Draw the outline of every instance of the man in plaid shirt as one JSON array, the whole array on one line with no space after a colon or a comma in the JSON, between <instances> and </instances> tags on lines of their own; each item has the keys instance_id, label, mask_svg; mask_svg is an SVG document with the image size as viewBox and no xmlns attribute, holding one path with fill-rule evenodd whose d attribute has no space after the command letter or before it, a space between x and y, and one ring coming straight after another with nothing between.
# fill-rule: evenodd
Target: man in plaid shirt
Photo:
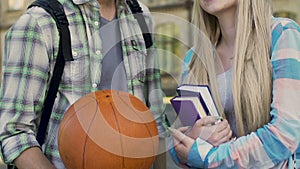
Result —
<instances>
[{"instance_id":1,"label":"man in plaid shirt","mask_svg":"<svg viewBox=\"0 0 300 169\"><path fill-rule=\"evenodd\" d=\"M0 94L0 134L1 154L5 163L13 163L19 168L65 168L58 153L57 137L59 125L64 114L68 107L81 97L88 93L103 89L111 89L124 91L133 94L147 104L152 112L157 123L160 135L164 134L163 123L163 107L160 74L154 54L153 48L146 49L145 44L139 24L132 14L130 9L124 0L58 0L63 6L68 19L71 36L71 44L74 61L66 62L62 79L49 123L45 143L40 146L36 139L37 130L46 93L55 63L59 45L59 36L55 22L51 16L40 7L33 7L27 10L6 34L3 64L3 73ZM152 21L148 10L142 3L143 14L151 32Z\"/></svg>"}]
</instances>

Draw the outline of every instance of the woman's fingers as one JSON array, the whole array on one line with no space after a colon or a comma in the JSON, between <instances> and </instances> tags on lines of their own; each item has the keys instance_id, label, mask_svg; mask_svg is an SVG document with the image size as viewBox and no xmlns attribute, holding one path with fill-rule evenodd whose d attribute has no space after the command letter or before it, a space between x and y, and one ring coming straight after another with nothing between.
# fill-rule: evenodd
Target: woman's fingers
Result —
<instances>
[{"instance_id":1,"label":"woman's fingers","mask_svg":"<svg viewBox=\"0 0 300 169\"><path fill-rule=\"evenodd\" d=\"M214 135L207 141L209 142L214 146L218 146L223 143L230 141L230 139L232 135L232 131L230 130L227 132L221 131L223 132L219 133Z\"/></svg>"},{"instance_id":2,"label":"woman's fingers","mask_svg":"<svg viewBox=\"0 0 300 169\"><path fill-rule=\"evenodd\" d=\"M207 116L198 120L197 121L194 126L207 126L212 125L221 120L222 120L222 117L218 116Z\"/></svg>"},{"instance_id":3,"label":"woman's fingers","mask_svg":"<svg viewBox=\"0 0 300 169\"><path fill-rule=\"evenodd\" d=\"M191 126L184 126L186 127L181 127L176 130L178 130L183 133L185 133L191 129Z\"/></svg>"},{"instance_id":4,"label":"woman's fingers","mask_svg":"<svg viewBox=\"0 0 300 169\"><path fill-rule=\"evenodd\" d=\"M205 117L205 118L198 120L194 127L193 128L190 135L191 135L192 138L200 137L201 139L205 140L211 144L215 146L219 146L220 144L225 142L228 141L232 134L232 132L229 125L227 120L220 121L218 118L214 117Z\"/></svg>"},{"instance_id":5,"label":"woman's fingers","mask_svg":"<svg viewBox=\"0 0 300 169\"><path fill-rule=\"evenodd\" d=\"M226 125L222 125L221 124L220 129L217 130L219 134L218 136L220 137L219 139L224 137L229 139L229 137L230 139L232 135L232 131L228 123L227 124L227 120L225 124Z\"/></svg>"},{"instance_id":6,"label":"woman's fingers","mask_svg":"<svg viewBox=\"0 0 300 169\"><path fill-rule=\"evenodd\" d=\"M187 149L187 148L183 143L179 142L179 143L174 146L176 147L174 147L177 154L177 156L182 164L183 164L187 163L187 159L189 151L189 149Z\"/></svg>"},{"instance_id":7,"label":"woman's fingers","mask_svg":"<svg viewBox=\"0 0 300 169\"><path fill-rule=\"evenodd\" d=\"M195 139L199 137L202 139L206 140L210 137L217 127L216 124L217 124L221 121L222 117L216 116L209 116L202 118L198 120L197 121L190 132L188 134L191 138Z\"/></svg>"},{"instance_id":8,"label":"woman's fingers","mask_svg":"<svg viewBox=\"0 0 300 169\"><path fill-rule=\"evenodd\" d=\"M210 143L215 146L218 146L222 143L229 141L232 135L232 131L227 121L225 120L213 126L208 127L207 130L212 131L210 136L206 136L208 137L207 141Z\"/></svg>"},{"instance_id":9,"label":"woman's fingers","mask_svg":"<svg viewBox=\"0 0 300 169\"><path fill-rule=\"evenodd\" d=\"M195 141L191 138L182 133L180 130L177 130L173 128L170 127L168 128L171 133L172 133L174 142L174 147L178 157L180 161L184 164L187 162L187 158L190 150L194 142ZM183 131L187 129L182 129Z\"/></svg>"},{"instance_id":10,"label":"woman's fingers","mask_svg":"<svg viewBox=\"0 0 300 169\"><path fill-rule=\"evenodd\" d=\"M180 131L170 127L168 128L169 130L172 134L174 138L175 139L180 142L184 144L182 145L188 145L195 140L193 140L193 139L187 136Z\"/></svg>"}]
</instances>

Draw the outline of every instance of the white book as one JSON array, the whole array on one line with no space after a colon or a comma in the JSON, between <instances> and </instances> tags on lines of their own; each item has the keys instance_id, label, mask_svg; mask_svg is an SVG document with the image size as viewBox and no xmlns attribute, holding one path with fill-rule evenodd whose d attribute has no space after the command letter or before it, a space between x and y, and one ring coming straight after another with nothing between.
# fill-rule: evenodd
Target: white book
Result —
<instances>
[{"instance_id":1,"label":"white book","mask_svg":"<svg viewBox=\"0 0 300 169\"><path fill-rule=\"evenodd\" d=\"M220 116L220 115L218 111L214 100L211 94L211 93L210 89L208 85L196 85L184 84L178 87L177 88L177 93L181 96L196 95L200 95L202 99L201 98L201 102L204 106L205 107L206 105L206 108L209 113L206 113L212 116Z\"/></svg>"}]
</instances>

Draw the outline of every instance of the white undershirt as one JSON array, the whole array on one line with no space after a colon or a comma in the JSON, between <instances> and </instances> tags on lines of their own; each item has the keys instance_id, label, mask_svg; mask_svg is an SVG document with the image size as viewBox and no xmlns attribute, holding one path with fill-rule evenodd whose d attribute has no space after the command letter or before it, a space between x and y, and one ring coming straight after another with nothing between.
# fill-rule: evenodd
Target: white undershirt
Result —
<instances>
[{"instance_id":1,"label":"white undershirt","mask_svg":"<svg viewBox=\"0 0 300 169\"><path fill-rule=\"evenodd\" d=\"M225 72L221 74L217 75L217 80L220 97L224 111L226 115L226 117L230 125L233 132L233 136L235 137L237 133L234 111L234 107L232 89L232 84L233 68L231 68Z\"/></svg>"}]
</instances>

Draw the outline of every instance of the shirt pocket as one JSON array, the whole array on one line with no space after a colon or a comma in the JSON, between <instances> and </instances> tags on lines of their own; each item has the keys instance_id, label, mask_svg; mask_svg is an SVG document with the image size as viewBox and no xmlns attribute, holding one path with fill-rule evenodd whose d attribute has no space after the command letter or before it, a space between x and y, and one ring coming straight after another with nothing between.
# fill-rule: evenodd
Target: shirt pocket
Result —
<instances>
[{"instance_id":1,"label":"shirt pocket","mask_svg":"<svg viewBox=\"0 0 300 169\"><path fill-rule=\"evenodd\" d=\"M147 53L143 50L132 50L129 54L128 56L128 60L130 68L131 76L131 80L134 81L142 83L144 83L145 79L146 67L146 59Z\"/></svg>"},{"instance_id":2,"label":"shirt pocket","mask_svg":"<svg viewBox=\"0 0 300 169\"><path fill-rule=\"evenodd\" d=\"M89 62L89 57L88 52L86 52L81 48L72 48L73 61L67 61L65 65L64 72L62 79L63 83L67 85L84 85L86 82L89 76L88 77L89 70L88 72L89 65L88 60Z\"/></svg>"}]
</instances>

